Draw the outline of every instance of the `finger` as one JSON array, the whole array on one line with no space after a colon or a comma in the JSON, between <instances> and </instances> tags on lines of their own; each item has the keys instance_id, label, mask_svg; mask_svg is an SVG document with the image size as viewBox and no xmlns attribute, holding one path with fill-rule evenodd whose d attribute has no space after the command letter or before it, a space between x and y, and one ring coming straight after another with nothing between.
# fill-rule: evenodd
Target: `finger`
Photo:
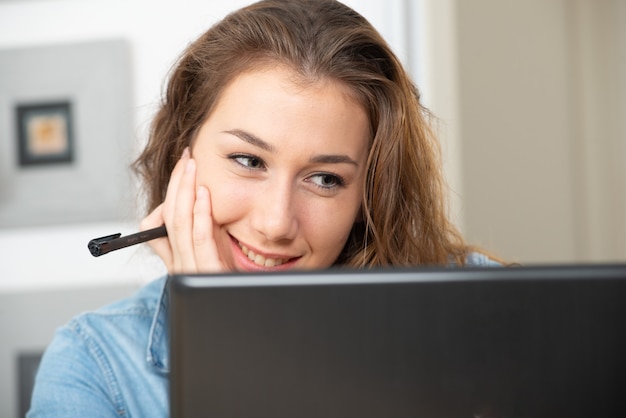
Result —
<instances>
[{"instance_id":1,"label":"finger","mask_svg":"<svg viewBox=\"0 0 626 418\"><path fill-rule=\"evenodd\" d=\"M163 213L166 224L171 224L172 218L176 203L178 188L184 172L186 163L189 158L189 151L186 147L181 157L175 166L170 176L166 192L166 196L163 205Z\"/></svg>"},{"instance_id":2,"label":"finger","mask_svg":"<svg viewBox=\"0 0 626 418\"><path fill-rule=\"evenodd\" d=\"M140 231L144 231L150 229L155 228L163 224L164 220L163 219L163 215L162 211L163 207L163 204L161 204L144 218L142 220L140 223Z\"/></svg>"},{"instance_id":3,"label":"finger","mask_svg":"<svg viewBox=\"0 0 626 418\"><path fill-rule=\"evenodd\" d=\"M220 260L218 251L213 232L213 223L211 209L210 194L208 189L203 186L197 187L194 209L193 240L196 265L199 272L214 272L223 271L224 269Z\"/></svg>"},{"instance_id":4,"label":"finger","mask_svg":"<svg viewBox=\"0 0 626 418\"><path fill-rule=\"evenodd\" d=\"M168 252L164 248L158 247L159 251L154 248L166 264L169 272L172 273L175 271L175 247L173 244L176 239L176 234L174 228L174 223L173 218L175 211L179 186L185 170L186 163L189 158L189 151L186 147L171 173L167 188L164 202L160 206L162 207L161 211L162 217L168 231Z\"/></svg>"},{"instance_id":5,"label":"finger","mask_svg":"<svg viewBox=\"0 0 626 418\"><path fill-rule=\"evenodd\" d=\"M197 271L193 245L193 209L195 202L195 187L196 167L195 160L188 158L185 162L184 170L180 179L176 193L176 198L172 218L172 227L174 238L169 240L172 246L174 260L174 268L176 272L192 273Z\"/></svg>"}]
</instances>

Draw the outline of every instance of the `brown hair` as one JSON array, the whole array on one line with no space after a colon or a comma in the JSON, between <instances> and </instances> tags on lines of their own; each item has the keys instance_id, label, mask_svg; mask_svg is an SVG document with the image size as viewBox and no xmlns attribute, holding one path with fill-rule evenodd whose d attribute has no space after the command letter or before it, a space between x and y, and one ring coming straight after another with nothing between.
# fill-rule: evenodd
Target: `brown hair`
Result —
<instances>
[{"instance_id":1,"label":"brown hair","mask_svg":"<svg viewBox=\"0 0 626 418\"><path fill-rule=\"evenodd\" d=\"M153 122L148 144L134 166L147 185L148 209L152 210L164 200L169 177L175 164L213 108L225 87L235 76L248 69L270 63L287 65L304 80L334 79L346 85L368 112L372 134L367 177L363 197L362 219L355 224L337 264L359 267L403 265L463 263L467 249L460 235L448 219L438 142L429 124L430 113L420 103L418 90L386 42L367 20L350 8L334 0L264 0L232 13L211 28L188 47L171 74L163 102Z\"/></svg>"}]
</instances>

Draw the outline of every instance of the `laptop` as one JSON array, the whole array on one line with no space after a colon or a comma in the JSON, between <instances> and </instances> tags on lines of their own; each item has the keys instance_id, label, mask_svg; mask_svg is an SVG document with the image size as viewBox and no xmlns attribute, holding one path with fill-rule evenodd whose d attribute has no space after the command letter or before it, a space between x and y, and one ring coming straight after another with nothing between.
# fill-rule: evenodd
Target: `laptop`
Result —
<instances>
[{"instance_id":1,"label":"laptop","mask_svg":"<svg viewBox=\"0 0 626 418\"><path fill-rule=\"evenodd\" d=\"M626 412L626 265L563 265L498 268L458 268L347 270L272 274L188 275L169 277L171 345L170 405L172 417L270 417L274 418L351 417L444 417L449 418L616 417Z\"/></svg>"}]
</instances>

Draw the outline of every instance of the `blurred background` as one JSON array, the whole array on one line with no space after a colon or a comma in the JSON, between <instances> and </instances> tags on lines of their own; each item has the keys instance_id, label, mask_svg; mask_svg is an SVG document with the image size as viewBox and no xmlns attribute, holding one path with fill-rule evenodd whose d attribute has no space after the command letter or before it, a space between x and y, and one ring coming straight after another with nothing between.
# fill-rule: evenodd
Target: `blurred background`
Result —
<instances>
[{"instance_id":1,"label":"blurred background","mask_svg":"<svg viewBox=\"0 0 626 418\"><path fill-rule=\"evenodd\" d=\"M86 250L89 239L118 232L125 234L136 232L140 213L137 187L127 168L143 144L170 67L187 44L225 14L251 1L161 0L0 0L0 315L0 417L19 416L23 407L21 385L27 388L38 357L55 328L80 311L93 308L124 295L165 272L159 261L144 248L131 248L96 259ZM626 0L350 0L345 2L363 14L379 29L414 76L426 104L437 116L449 184L451 215L469 241L508 260L529 264L626 261L626 74ZM57 132L55 146L20 151L25 141L21 126L38 126L47 120L44 132Z\"/></svg>"}]
</instances>

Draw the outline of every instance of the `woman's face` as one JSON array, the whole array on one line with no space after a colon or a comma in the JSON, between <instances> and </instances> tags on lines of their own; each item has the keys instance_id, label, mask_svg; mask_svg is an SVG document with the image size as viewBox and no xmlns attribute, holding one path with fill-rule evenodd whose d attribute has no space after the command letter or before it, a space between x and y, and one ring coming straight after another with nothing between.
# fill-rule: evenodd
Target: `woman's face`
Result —
<instances>
[{"instance_id":1,"label":"woman's face","mask_svg":"<svg viewBox=\"0 0 626 418\"><path fill-rule=\"evenodd\" d=\"M221 260L232 270L244 271L323 268L331 266L339 255L360 212L366 167L369 138L369 122L366 112L341 84L326 80L304 85L294 83L295 74L281 66L265 70L248 72L239 75L227 86L207 121L202 125L193 143L192 154L197 164L197 184L208 187L211 197L215 240Z\"/></svg>"}]
</instances>

